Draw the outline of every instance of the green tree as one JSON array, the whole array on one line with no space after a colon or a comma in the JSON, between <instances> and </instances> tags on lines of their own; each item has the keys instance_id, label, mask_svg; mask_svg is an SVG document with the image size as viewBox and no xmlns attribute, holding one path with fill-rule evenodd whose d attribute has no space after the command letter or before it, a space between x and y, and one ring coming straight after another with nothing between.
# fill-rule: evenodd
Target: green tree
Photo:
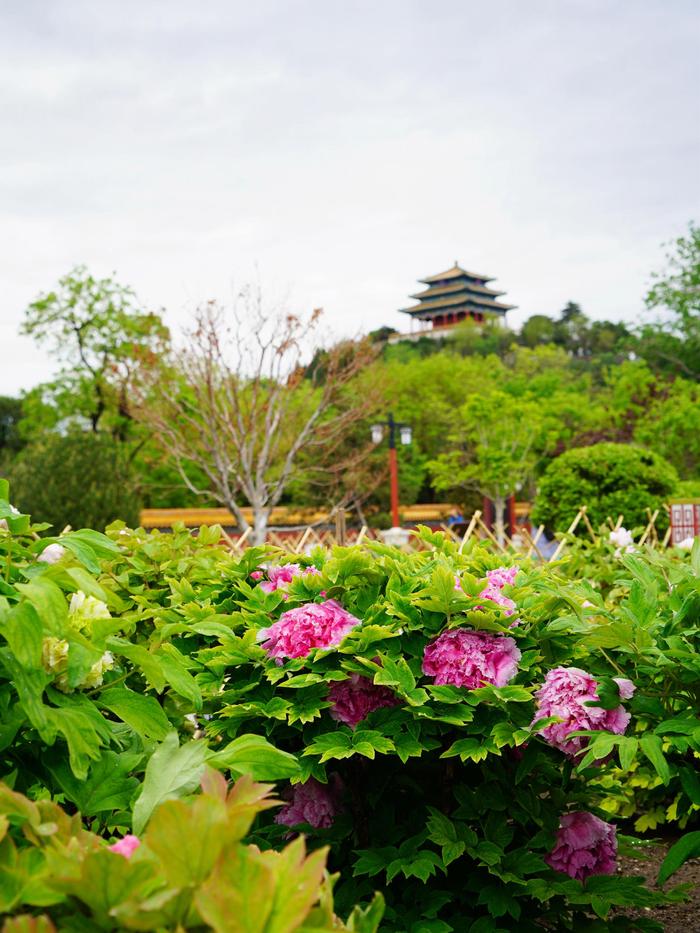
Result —
<instances>
[{"instance_id":1,"label":"green tree","mask_svg":"<svg viewBox=\"0 0 700 933\"><path fill-rule=\"evenodd\" d=\"M492 390L486 393L472 394L456 413L454 426L448 438L452 448L438 456L428 464L437 490L476 489L483 495L493 500L496 514L495 530L499 543L506 539L503 518L507 499L522 487L532 475L536 460L536 452L542 437L543 425L540 407L534 400L517 398L504 391Z\"/></svg>"},{"instance_id":2,"label":"green tree","mask_svg":"<svg viewBox=\"0 0 700 933\"><path fill-rule=\"evenodd\" d=\"M691 222L687 234L676 239L667 255L667 269L653 275L653 283L646 296L647 309L661 313L655 322L641 327L637 333L637 351L647 359L655 368L673 372L680 372L696 381L700 380L700 227Z\"/></svg>"},{"instance_id":3,"label":"green tree","mask_svg":"<svg viewBox=\"0 0 700 933\"><path fill-rule=\"evenodd\" d=\"M635 424L634 433L635 441L654 450L667 459L678 471L683 480L698 480L700 476L700 386L687 380L677 379L665 385L645 406Z\"/></svg>"},{"instance_id":4,"label":"green tree","mask_svg":"<svg viewBox=\"0 0 700 933\"><path fill-rule=\"evenodd\" d=\"M600 443L588 447L571 449L554 460L542 476L532 515L532 521L556 531L565 531L581 507L586 504L590 521L595 525L600 525L609 517L616 518L621 514L628 528L647 523L647 509L660 508L677 487L678 477L674 467L654 452L629 445L610 443Z\"/></svg>"},{"instance_id":5,"label":"green tree","mask_svg":"<svg viewBox=\"0 0 700 933\"><path fill-rule=\"evenodd\" d=\"M541 314L536 314L528 318L522 325L519 336L519 342L525 346L532 348L544 344L549 344L555 342L556 333L555 322L548 316Z\"/></svg>"},{"instance_id":6,"label":"green tree","mask_svg":"<svg viewBox=\"0 0 700 933\"><path fill-rule=\"evenodd\" d=\"M139 524L139 504L123 446L108 435L90 432L71 432L66 435L48 434L26 447L14 462L10 471L14 503L20 510L50 523L59 531L67 525L77 528L89 527L101 530L112 521L120 519L131 525Z\"/></svg>"},{"instance_id":7,"label":"green tree","mask_svg":"<svg viewBox=\"0 0 700 933\"><path fill-rule=\"evenodd\" d=\"M0 395L0 469L7 465L11 460L24 446L24 442L20 434L19 427L23 414L22 399Z\"/></svg>"},{"instance_id":8,"label":"green tree","mask_svg":"<svg viewBox=\"0 0 700 933\"><path fill-rule=\"evenodd\" d=\"M152 362L166 350L169 334L159 315L139 309L133 291L110 278L96 279L81 265L61 279L56 289L40 295L27 309L21 331L46 348L61 366L57 379L29 394L28 412L35 417L34 425L45 427L50 421L87 423L93 432L105 429L118 439L125 439L131 422L130 395L134 374L138 367Z\"/></svg>"}]
</instances>

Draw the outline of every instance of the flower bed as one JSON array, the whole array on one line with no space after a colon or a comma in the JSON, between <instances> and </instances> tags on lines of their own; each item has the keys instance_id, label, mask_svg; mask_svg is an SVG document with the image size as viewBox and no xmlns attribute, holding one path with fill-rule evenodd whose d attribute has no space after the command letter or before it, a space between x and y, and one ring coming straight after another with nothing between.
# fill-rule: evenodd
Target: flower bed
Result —
<instances>
[{"instance_id":1,"label":"flower bed","mask_svg":"<svg viewBox=\"0 0 700 933\"><path fill-rule=\"evenodd\" d=\"M687 757L700 750L691 700L698 602L695 554L674 564L657 555L624 554L617 561L624 579L606 602L556 568L502 567L498 557L474 546L463 554L441 534L421 531L427 549L409 555L377 543L294 560L270 549L249 549L239 561L217 545L217 529L202 529L197 540L182 528L169 535L113 528L107 537L86 531L35 541L28 518L12 514L0 489L0 515L9 525L0 538L5 570L0 595L3 777L15 792L37 801L57 800L97 835L72 853L79 866L95 847L136 866L152 858L152 845L122 853L129 835L146 840L173 800L196 808L200 783L213 768L227 779L275 780L282 806L261 809L240 841L283 853L301 832L310 851L328 851L328 869L338 873L334 908L351 929L371 931L379 922L378 888L387 902L381 930L472 931L608 928L611 908L657 904L664 896L647 890L639 878L615 874L616 854L628 841L611 815L610 800L625 793L624 776L642 765L651 767L679 808L697 805ZM55 904L37 881L16 889L2 908L11 913L47 911L54 919L88 910L73 889ZM67 837L49 833L40 844L49 885L56 885L56 859ZM30 864L26 819L10 813L9 844ZM178 908L177 922L186 929L213 925L194 899ZM122 904L89 916L99 929L118 929L131 908ZM37 559L47 546L63 548L51 561ZM230 897L257 898L245 885ZM315 894L327 917L329 897ZM637 919L636 929L658 929Z\"/></svg>"}]
</instances>

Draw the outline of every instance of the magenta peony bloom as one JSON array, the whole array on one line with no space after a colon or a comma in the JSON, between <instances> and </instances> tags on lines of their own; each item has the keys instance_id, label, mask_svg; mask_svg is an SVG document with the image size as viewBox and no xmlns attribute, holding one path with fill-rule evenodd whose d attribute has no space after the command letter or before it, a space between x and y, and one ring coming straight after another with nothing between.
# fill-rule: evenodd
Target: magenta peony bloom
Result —
<instances>
[{"instance_id":1,"label":"magenta peony bloom","mask_svg":"<svg viewBox=\"0 0 700 933\"><path fill-rule=\"evenodd\" d=\"M500 589L507 585L512 585L519 571L519 567L501 567L487 572L488 586Z\"/></svg>"},{"instance_id":2,"label":"magenta peony bloom","mask_svg":"<svg viewBox=\"0 0 700 933\"><path fill-rule=\"evenodd\" d=\"M268 580L259 584L261 589L267 592L273 592L289 584L296 576L307 575L317 575L321 573L316 567L312 565L306 568L301 568L299 564L294 563L268 568Z\"/></svg>"},{"instance_id":3,"label":"magenta peony bloom","mask_svg":"<svg viewBox=\"0 0 700 933\"><path fill-rule=\"evenodd\" d=\"M554 847L544 860L555 870L566 874L575 879L583 881L592 875L614 874L616 870L616 856L617 850L616 827L587 812L575 812L562 816Z\"/></svg>"},{"instance_id":4,"label":"magenta peony bloom","mask_svg":"<svg viewBox=\"0 0 700 933\"><path fill-rule=\"evenodd\" d=\"M336 780L326 785L322 784L315 778L311 778L304 783L293 785L289 793L290 800L279 812L274 819L276 823L292 827L306 823L317 829L329 828L333 824L335 815L338 811L339 781Z\"/></svg>"},{"instance_id":5,"label":"magenta peony bloom","mask_svg":"<svg viewBox=\"0 0 700 933\"><path fill-rule=\"evenodd\" d=\"M548 672L544 684L536 694L537 708L533 724L544 717L555 716L563 721L546 726L540 733L548 743L570 756L575 756L585 748L588 743L587 737L568 737L570 733L579 730L601 730L623 735L632 716L621 705L611 710L585 704L598 701L598 683L591 675L577 668L558 667ZM622 699L630 699L635 689L631 681L623 678L616 678Z\"/></svg>"},{"instance_id":6,"label":"magenta peony bloom","mask_svg":"<svg viewBox=\"0 0 700 933\"><path fill-rule=\"evenodd\" d=\"M426 647L422 667L423 673L433 677L436 684L450 684L474 689L489 684L504 686L514 677L517 671L521 654L513 638L501 635L464 629L455 629L444 632Z\"/></svg>"},{"instance_id":7,"label":"magenta peony bloom","mask_svg":"<svg viewBox=\"0 0 700 933\"><path fill-rule=\"evenodd\" d=\"M263 642L262 646L270 656L276 659L306 657L312 649L337 646L350 631L362 622L347 611L334 600L328 600L321 603L310 603L284 612L277 621L269 627L258 631L257 640Z\"/></svg>"},{"instance_id":8,"label":"magenta peony bloom","mask_svg":"<svg viewBox=\"0 0 700 933\"><path fill-rule=\"evenodd\" d=\"M256 570L251 572L250 576L253 580L257 581L262 579L264 575L264 574L262 570Z\"/></svg>"},{"instance_id":9,"label":"magenta peony bloom","mask_svg":"<svg viewBox=\"0 0 700 933\"><path fill-rule=\"evenodd\" d=\"M354 728L358 723L366 718L368 714L377 709L397 705L398 700L391 689L381 685L375 685L371 679L358 674L352 674L349 679L341 682L335 682L330 688L328 697L333 703L330 713L331 717Z\"/></svg>"},{"instance_id":10,"label":"magenta peony bloom","mask_svg":"<svg viewBox=\"0 0 700 933\"><path fill-rule=\"evenodd\" d=\"M480 592L479 596L489 600L504 608L506 616L512 616L516 608L515 602L501 593L503 587L507 585L512 585L518 572L519 567L500 567L494 570L487 571L487 586Z\"/></svg>"},{"instance_id":11,"label":"magenta peony bloom","mask_svg":"<svg viewBox=\"0 0 700 933\"><path fill-rule=\"evenodd\" d=\"M123 856L128 859L141 844L140 839L134 835L128 834L113 844L109 846L109 850L113 851Z\"/></svg>"}]
</instances>

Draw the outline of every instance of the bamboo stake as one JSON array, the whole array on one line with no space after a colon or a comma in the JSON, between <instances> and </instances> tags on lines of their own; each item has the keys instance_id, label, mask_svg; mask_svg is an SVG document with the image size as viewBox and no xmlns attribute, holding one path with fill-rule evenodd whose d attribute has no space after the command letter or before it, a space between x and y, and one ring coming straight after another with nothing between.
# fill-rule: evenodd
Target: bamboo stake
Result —
<instances>
[{"instance_id":1,"label":"bamboo stake","mask_svg":"<svg viewBox=\"0 0 700 933\"><path fill-rule=\"evenodd\" d=\"M300 540L298 544L298 548L297 553L302 553L307 541L310 536L312 530L311 526L307 526L307 527L303 533Z\"/></svg>"},{"instance_id":2,"label":"bamboo stake","mask_svg":"<svg viewBox=\"0 0 700 933\"><path fill-rule=\"evenodd\" d=\"M476 510L473 515L465 532L459 547L458 553L462 553L464 547L473 532L476 525L482 514L481 510Z\"/></svg>"},{"instance_id":3,"label":"bamboo stake","mask_svg":"<svg viewBox=\"0 0 700 933\"><path fill-rule=\"evenodd\" d=\"M237 544L225 530L222 526L221 530L222 536L227 543L229 547L232 552L237 552L238 548Z\"/></svg>"},{"instance_id":4,"label":"bamboo stake","mask_svg":"<svg viewBox=\"0 0 700 933\"><path fill-rule=\"evenodd\" d=\"M662 541L661 546L665 548L668 546L671 537L672 531L670 524L666 532Z\"/></svg>"},{"instance_id":5,"label":"bamboo stake","mask_svg":"<svg viewBox=\"0 0 700 933\"><path fill-rule=\"evenodd\" d=\"M649 517L649 521L643 534L639 542L639 546L642 546L651 532L659 513L659 509L657 508L652 515L649 508L647 509L647 513Z\"/></svg>"},{"instance_id":6,"label":"bamboo stake","mask_svg":"<svg viewBox=\"0 0 700 933\"><path fill-rule=\"evenodd\" d=\"M362 525L359 532L355 542L356 546L360 544L366 535L368 529L366 525Z\"/></svg>"},{"instance_id":7,"label":"bamboo stake","mask_svg":"<svg viewBox=\"0 0 700 933\"><path fill-rule=\"evenodd\" d=\"M450 526L445 523L441 523L440 526L441 530L447 535L454 541L457 542L459 539L455 533Z\"/></svg>"},{"instance_id":8,"label":"bamboo stake","mask_svg":"<svg viewBox=\"0 0 700 933\"><path fill-rule=\"evenodd\" d=\"M573 533L584 515L587 508L586 506L582 506L576 516L567 530L567 531L560 541L555 551L550 559L550 562L555 561L559 556L565 546L567 536L573 534Z\"/></svg>"},{"instance_id":9,"label":"bamboo stake","mask_svg":"<svg viewBox=\"0 0 700 933\"><path fill-rule=\"evenodd\" d=\"M480 517L477 521L481 528L495 545L503 552L505 551L505 548L500 544L495 536L491 531L486 525Z\"/></svg>"},{"instance_id":10,"label":"bamboo stake","mask_svg":"<svg viewBox=\"0 0 700 933\"><path fill-rule=\"evenodd\" d=\"M592 526L590 521L587 515L587 507L585 507L583 513L583 520L590 535L594 543L597 543L597 537Z\"/></svg>"},{"instance_id":11,"label":"bamboo stake","mask_svg":"<svg viewBox=\"0 0 700 933\"><path fill-rule=\"evenodd\" d=\"M524 525L520 532L530 541L530 546L526 554L526 558L530 558L534 549L540 560L544 561L545 557L539 549L536 542L538 541L544 528L544 525L540 525L534 538Z\"/></svg>"}]
</instances>

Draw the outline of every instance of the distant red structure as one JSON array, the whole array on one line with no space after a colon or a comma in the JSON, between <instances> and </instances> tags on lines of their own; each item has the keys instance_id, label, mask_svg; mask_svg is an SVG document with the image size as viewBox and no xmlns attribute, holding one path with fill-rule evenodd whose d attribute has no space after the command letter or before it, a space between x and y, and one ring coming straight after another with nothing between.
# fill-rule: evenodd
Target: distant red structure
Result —
<instances>
[{"instance_id":1,"label":"distant red structure","mask_svg":"<svg viewBox=\"0 0 700 933\"><path fill-rule=\"evenodd\" d=\"M420 335L436 337L443 336L462 321L471 320L480 324L490 320L500 320L504 323L507 311L515 307L497 300L504 292L491 288L486 284L493 281L492 277L464 270L456 262L452 268L419 281L428 287L411 297L419 301L416 306L400 309L420 324L420 329L411 335L395 335L393 340L406 339Z\"/></svg>"},{"instance_id":2,"label":"distant red structure","mask_svg":"<svg viewBox=\"0 0 700 933\"><path fill-rule=\"evenodd\" d=\"M671 535L671 544L676 545L685 540L697 536L700 532L700 499L670 501Z\"/></svg>"}]
</instances>

